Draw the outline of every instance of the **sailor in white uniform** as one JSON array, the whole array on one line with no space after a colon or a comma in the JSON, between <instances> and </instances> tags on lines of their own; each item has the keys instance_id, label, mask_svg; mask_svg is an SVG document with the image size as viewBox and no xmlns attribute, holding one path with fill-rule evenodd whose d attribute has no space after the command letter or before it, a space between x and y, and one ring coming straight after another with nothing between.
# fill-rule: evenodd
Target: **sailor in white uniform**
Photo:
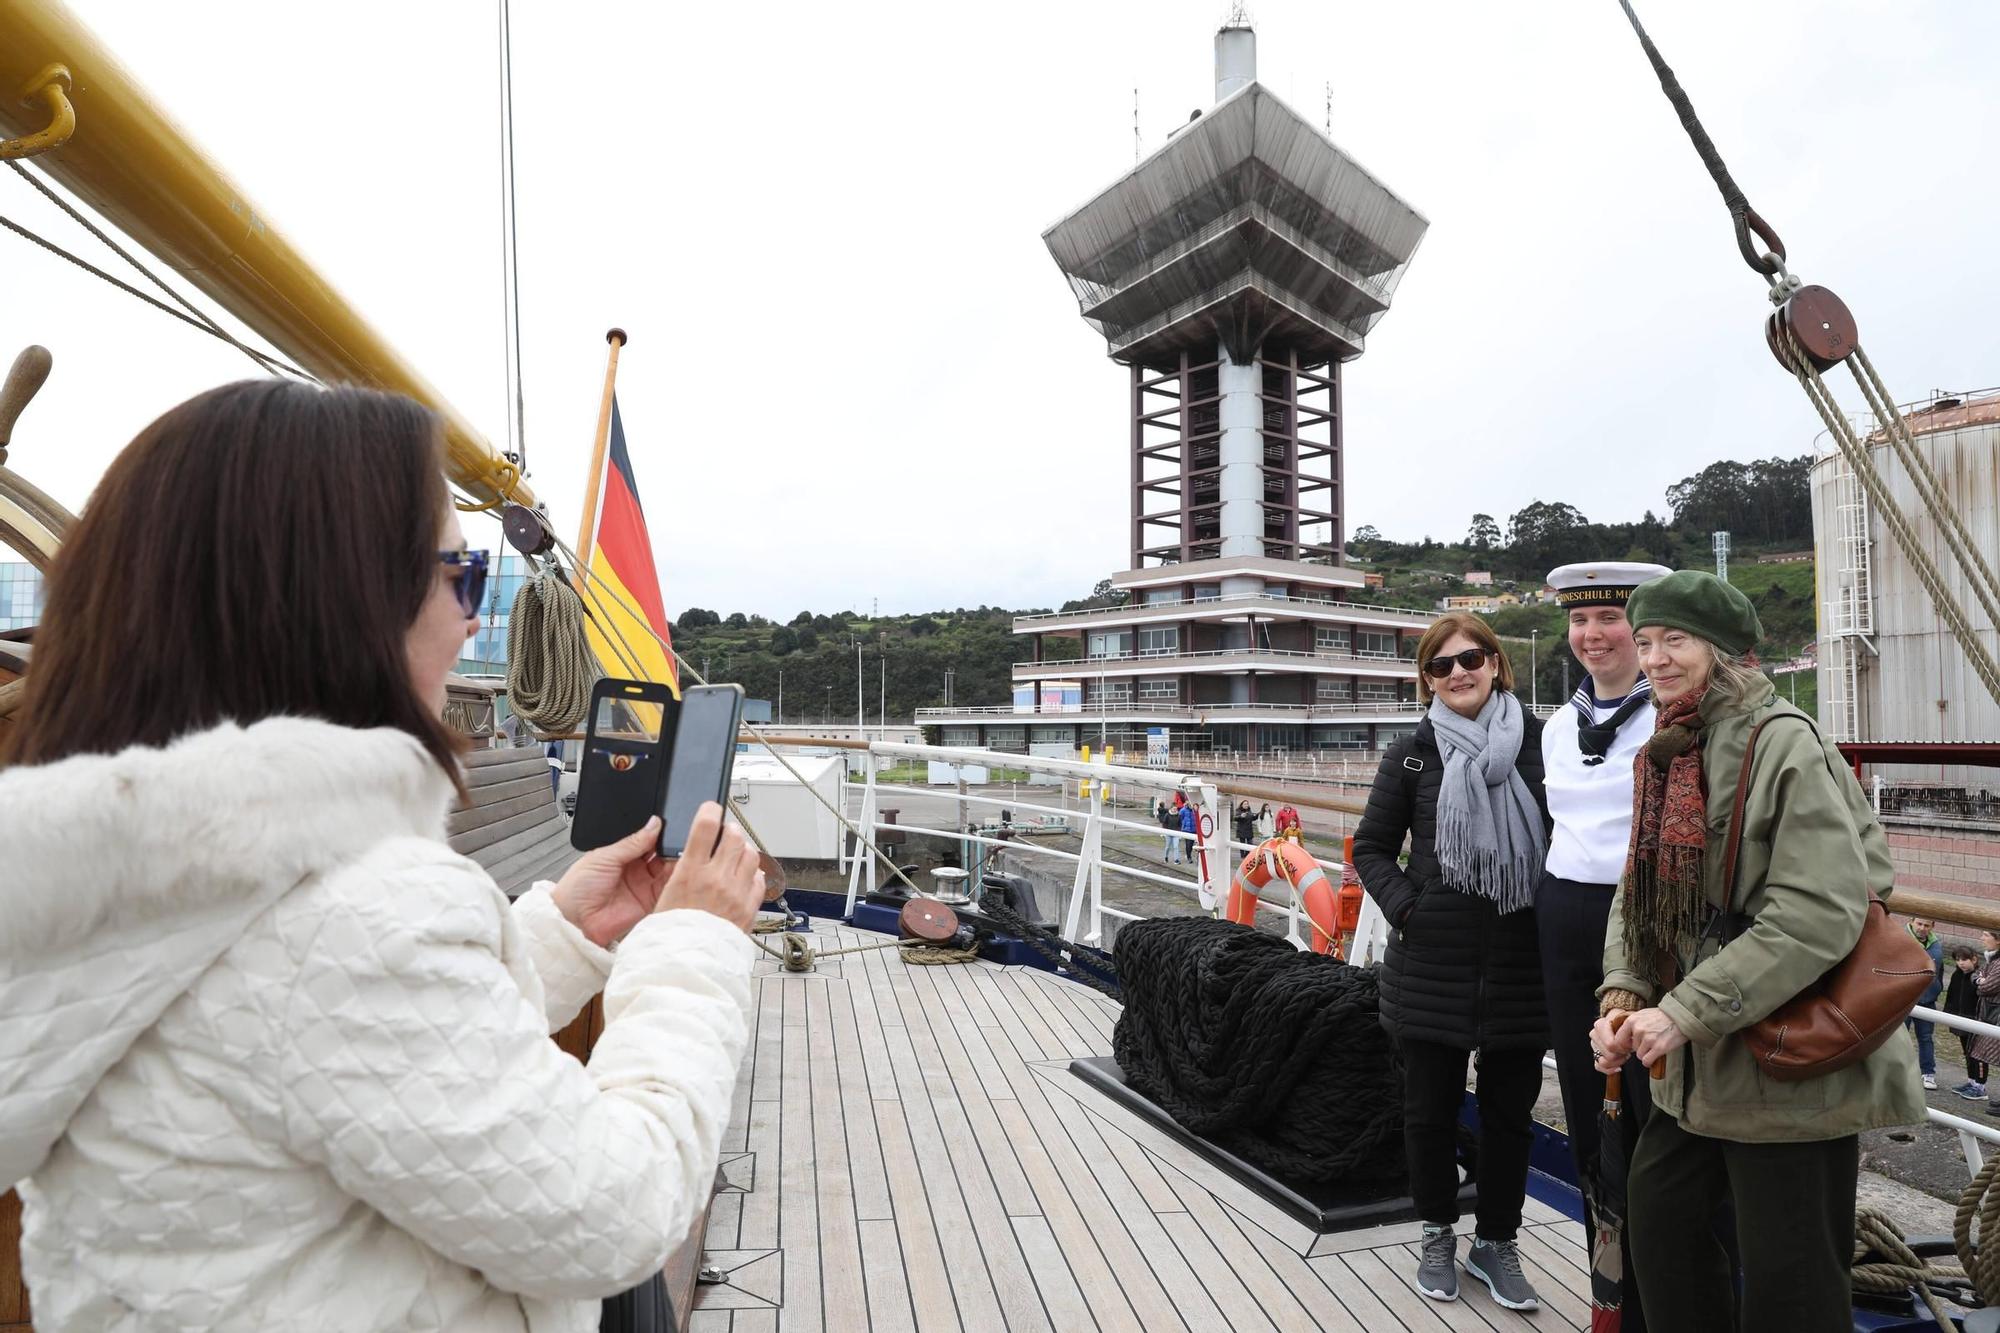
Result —
<instances>
[{"instance_id":1,"label":"sailor in white uniform","mask_svg":"<svg viewBox=\"0 0 2000 1333\"><path fill-rule=\"evenodd\" d=\"M1633 816L1634 760L1654 728L1655 712L1623 607L1637 585L1671 571L1656 564L1602 562L1564 565L1547 578L1567 616L1569 648L1588 675L1571 700L1544 724L1542 740L1546 793L1554 827L1535 904L1547 1006L1570 1142L1579 1165L1596 1162L1603 1077L1593 1070L1588 1033L1596 1018L1608 913L1624 870ZM1622 1119L1628 1149L1651 1106L1646 1078L1625 1077L1626 1112ZM1628 1262L1624 1325L1626 1333L1643 1333ZM1596 1234L1586 1201L1586 1232L1593 1242Z\"/></svg>"}]
</instances>

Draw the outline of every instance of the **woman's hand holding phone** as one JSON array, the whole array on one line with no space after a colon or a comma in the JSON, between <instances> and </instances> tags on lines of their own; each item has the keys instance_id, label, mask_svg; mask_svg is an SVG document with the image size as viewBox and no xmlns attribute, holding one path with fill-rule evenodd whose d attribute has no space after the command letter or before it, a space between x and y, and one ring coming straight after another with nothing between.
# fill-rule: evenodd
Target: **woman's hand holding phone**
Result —
<instances>
[{"instance_id":1,"label":"woman's hand holding phone","mask_svg":"<svg viewBox=\"0 0 2000 1333\"><path fill-rule=\"evenodd\" d=\"M712 801L703 803L693 818L687 846L658 895L653 910L664 911L686 908L710 912L748 932L765 897L765 877L759 866L759 856L738 828L724 826L722 806ZM657 829L650 823L648 827L657 837Z\"/></svg>"},{"instance_id":2,"label":"woman's hand holding phone","mask_svg":"<svg viewBox=\"0 0 2000 1333\"><path fill-rule=\"evenodd\" d=\"M553 897L559 911L593 943L608 949L657 906L661 891L674 873L675 863L655 856L661 820L654 816L640 830L617 841L583 854L565 873L554 889Z\"/></svg>"}]
</instances>

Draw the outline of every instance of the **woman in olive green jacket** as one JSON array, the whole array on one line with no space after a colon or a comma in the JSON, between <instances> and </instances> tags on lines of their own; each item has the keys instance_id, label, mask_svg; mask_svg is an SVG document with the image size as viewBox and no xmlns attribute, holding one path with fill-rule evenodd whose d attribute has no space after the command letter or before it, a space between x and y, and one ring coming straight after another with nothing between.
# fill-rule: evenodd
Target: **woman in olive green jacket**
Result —
<instances>
[{"instance_id":1,"label":"woman in olive green jacket","mask_svg":"<svg viewBox=\"0 0 2000 1333\"><path fill-rule=\"evenodd\" d=\"M1921 1122L1925 1106L1910 1042L1892 1039L1859 1064L1819 1078L1784 1083L1765 1076L1738 1034L1808 987L1854 948L1871 892L1887 895L1892 875L1886 838L1839 752L1744 659L1762 634L1753 608L1737 590L1706 573L1684 570L1640 586L1627 609L1659 712L1657 733L1637 759L1631 858L1607 927L1602 1017L1591 1033L1601 1070L1617 1069L1628 1055L1665 1064L1630 1170L1627 1241L1653 1333L1718 1327L1734 1296L1730 1267L1711 1225L1716 1208L1733 1202L1743 1270L1741 1327L1844 1331L1851 1328L1851 1258L1860 1129ZM1756 748L1740 846L1733 933L1722 918L1724 859L1740 767L1752 729L1769 719Z\"/></svg>"}]
</instances>

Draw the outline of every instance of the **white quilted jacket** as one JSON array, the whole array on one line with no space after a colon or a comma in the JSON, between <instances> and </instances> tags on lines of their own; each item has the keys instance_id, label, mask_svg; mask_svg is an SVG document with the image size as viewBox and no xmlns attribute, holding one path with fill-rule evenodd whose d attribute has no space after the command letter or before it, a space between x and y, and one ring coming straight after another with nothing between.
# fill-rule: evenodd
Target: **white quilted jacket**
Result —
<instances>
[{"instance_id":1,"label":"white quilted jacket","mask_svg":"<svg viewBox=\"0 0 2000 1333\"><path fill-rule=\"evenodd\" d=\"M747 1034L751 945L743 933L708 913L675 910L642 921L612 955L589 944L556 910L544 884L510 905L485 873L442 843L449 783L408 735L283 719L201 733L170 746L0 772L0 1187L17 1182L25 1204L23 1258L38 1330L583 1330L596 1328L600 1300L658 1271L708 1192ZM602 988L608 1025L585 1068L548 1039Z\"/></svg>"}]
</instances>

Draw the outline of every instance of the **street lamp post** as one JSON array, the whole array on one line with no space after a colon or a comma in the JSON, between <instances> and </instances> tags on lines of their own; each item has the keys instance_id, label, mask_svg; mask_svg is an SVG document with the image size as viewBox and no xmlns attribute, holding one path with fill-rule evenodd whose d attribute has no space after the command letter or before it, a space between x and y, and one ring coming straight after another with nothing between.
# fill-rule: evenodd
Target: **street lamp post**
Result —
<instances>
[{"instance_id":1,"label":"street lamp post","mask_svg":"<svg viewBox=\"0 0 2000 1333\"><path fill-rule=\"evenodd\" d=\"M1531 628L1531 658L1530 667L1531 689L1531 709L1538 707L1538 679L1536 673L1536 652L1538 632L1538 628Z\"/></svg>"}]
</instances>

